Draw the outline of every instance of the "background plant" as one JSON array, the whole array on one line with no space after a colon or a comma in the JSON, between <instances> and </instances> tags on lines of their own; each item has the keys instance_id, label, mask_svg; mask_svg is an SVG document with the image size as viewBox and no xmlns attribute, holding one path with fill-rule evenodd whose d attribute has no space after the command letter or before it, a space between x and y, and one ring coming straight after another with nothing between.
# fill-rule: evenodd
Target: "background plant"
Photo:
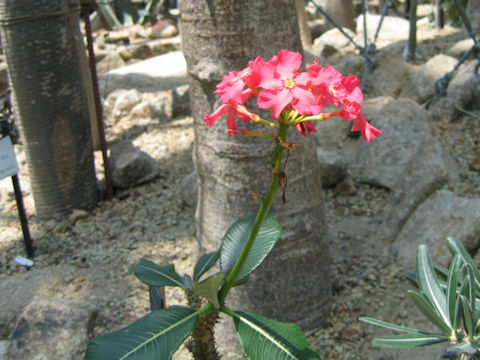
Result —
<instances>
[{"instance_id":1,"label":"background plant","mask_svg":"<svg viewBox=\"0 0 480 360\"><path fill-rule=\"evenodd\" d=\"M416 257L416 272L408 273L409 277L417 283L419 292L409 290L408 294L417 307L437 330L436 332L424 331L392 324L369 317L360 317L361 321L391 330L402 333L398 335L388 335L375 338L373 344L386 347L399 348L409 348L425 346L444 342L451 343L443 356L455 357L459 356L463 359L480 359L480 272L470 256L460 242L452 238L446 238L447 245L453 256L448 270L432 263L427 247L423 245L419 246Z\"/></svg>"}]
</instances>

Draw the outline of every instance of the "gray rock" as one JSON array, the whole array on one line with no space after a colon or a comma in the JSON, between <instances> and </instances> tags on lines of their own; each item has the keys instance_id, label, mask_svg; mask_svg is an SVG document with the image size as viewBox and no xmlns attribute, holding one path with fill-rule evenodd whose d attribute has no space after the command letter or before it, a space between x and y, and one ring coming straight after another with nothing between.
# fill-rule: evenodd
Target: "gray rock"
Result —
<instances>
[{"instance_id":1,"label":"gray rock","mask_svg":"<svg viewBox=\"0 0 480 360\"><path fill-rule=\"evenodd\" d=\"M355 164L356 160L356 154L360 145L364 141L356 137L352 137L351 127L352 123L339 118L335 118L315 124L318 132L312 135L317 145L317 154L322 170L322 181L324 187L334 186L346 177L349 168ZM361 108L368 119L374 118L379 111L388 103L394 99L390 97L379 97L364 101Z\"/></svg>"},{"instance_id":2,"label":"gray rock","mask_svg":"<svg viewBox=\"0 0 480 360\"><path fill-rule=\"evenodd\" d=\"M328 57L336 55L344 55L351 52L355 50L354 46L342 32L338 28L334 28L329 30L313 41L312 51L315 55L323 57ZM355 37L355 33L347 28L342 28L346 33L353 38Z\"/></svg>"},{"instance_id":3,"label":"gray rock","mask_svg":"<svg viewBox=\"0 0 480 360\"><path fill-rule=\"evenodd\" d=\"M9 357L13 359L39 359L52 360L57 359L72 360L81 358L89 341L88 333L91 332L97 311L93 305L86 303L61 299L45 298L35 298L25 309L9 338L10 342Z\"/></svg>"},{"instance_id":4,"label":"gray rock","mask_svg":"<svg viewBox=\"0 0 480 360\"><path fill-rule=\"evenodd\" d=\"M398 99L398 100L387 103L378 114L369 120L384 133L369 143L362 141L358 146L355 162L351 167L353 177L360 182L392 189L399 180L410 162L418 152L423 143L430 133L427 123L427 112L415 102L409 99Z\"/></svg>"},{"instance_id":5,"label":"gray rock","mask_svg":"<svg viewBox=\"0 0 480 360\"><path fill-rule=\"evenodd\" d=\"M10 341L6 340L0 340L0 360L6 360L7 355L9 346L10 346Z\"/></svg>"},{"instance_id":6,"label":"gray rock","mask_svg":"<svg viewBox=\"0 0 480 360\"><path fill-rule=\"evenodd\" d=\"M112 115L114 119L118 120L128 115L131 110L138 104L142 101L142 96L140 92L134 89L129 90L125 90L118 92L115 101L113 108Z\"/></svg>"},{"instance_id":7,"label":"gray rock","mask_svg":"<svg viewBox=\"0 0 480 360\"><path fill-rule=\"evenodd\" d=\"M113 51L103 57L103 59L96 64L96 67L98 76L102 76L112 70L124 67L126 63L122 57L118 52L114 51Z\"/></svg>"},{"instance_id":8,"label":"gray rock","mask_svg":"<svg viewBox=\"0 0 480 360\"><path fill-rule=\"evenodd\" d=\"M377 44L381 44L383 42L392 42L404 39L408 39L409 33L409 21L405 19L393 16L384 16L382 24L378 37ZM374 36L376 33L381 17L380 15L368 13L366 19L368 39L373 40ZM360 44L363 44L363 34L364 24L363 15L360 15L356 21L357 26L356 27L357 39Z\"/></svg>"},{"instance_id":9,"label":"gray rock","mask_svg":"<svg viewBox=\"0 0 480 360\"><path fill-rule=\"evenodd\" d=\"M123 46L119 47L117 51L122 58L125 62L129 61L133 59L146 59L152 56L152 52L151 49L146 42L140 42L142 43L137 43Z\"/></svg>"},{"instance_id":10,"label":"gray rock","mask_svg":"<svg viewBox=\"0 0 480 360\"><path fill-rule=\"evenodd\" d=\"M191 115L189 85L183 85L175 88L172 93L173 99L173 109L172 109L174 117L185 116Z\"/></svg>"},{"instance_id":11,"label":"gray rock","mask_svg":"<svg viewBox=\"0 0 480 360\"><path fill-rule=\"evenodd\" d=\"M139 185L152 180L158 176L160 170L158 162L143 151L133 145L132 141L126 140L112 145L111 149L110 162L112 170L112 179L114 187L123 189Z\"/></svg>"},{"instance_id":12,"label":"gray rock","mask_svg":"<svg viewBox=\"0 0 480 360\"><path fill-rule=\"evenodd\" d=\"M439 54L428 60L427 62L411 75L401 93L400 96L410 98L421 104L427 100L432 99L435 93L435 81L453 68L458 61L456 58L442 54Z\"/></svg>"},{"instance_id":13,"label":"gray rock","mask_svg":"<svg viewBox=\"0 0 480 360\"><path fill-rule=\"evenodd\" d=\"M419 67L395 58L391 58L389 55L382 53L382 56L378 56L375 68L368 74L366 82L366 89L369 97L387 96L398 97L402 90L406 85L409 79L418 68Z\"/></svg>"},{"instance_id":14,"label":"gray rock","mask_svg":"<svg viewBox=\"0 0 480 360\"><path fill-rule=\"evenodd\" d=\"M166 38L175 36L178 34L178 30L176 26L174 24L170 23L167 23L163 24L157 25L150 27L150 28L148 32L148 37L152 38L153 39L162 38Z\"/></svg>"},{"instance_id":15,"label":"gray rock","mask_svg":"<svg viewBox=\"0 0 480 360\"><path fill-rule=\"evenodd\" d=\"M446 51L447 55L457 58L461 57L471 49L474 44L473 39L469 38L467 39L461 40L454 44L454 45ZM475 56L474 53L473 51L469 58L474 60Z\"/></svg>"},{"instance_id":16,"label":"gray rock","mask_svg":"<svg viewBox=\"0 0 480 360\"><path fill-rule=\"evenodd\" d=\"M451 257L445 243L446 237L453 237L461 242L470 253L479 247L480 219L480 199L474 199L462 198L447 190L440 190L431 196L422 204L416 210L403 227L392 247L397 254L397 260L403 267L414 268L416 249L421 243L428 246L433 260L441 265L447 265Z\"/></svg>"},{"instance_id":17,"label":"gray rock","mask_svg":"<svg viewBox=\"0 0 480 360\"><path fill-rule=\"evenodd\" d=\"M326 59L325 63L333 66L341 73L344 75L353 74L361 79L364 69L365 61L362 55L358 55L352 54L352 55L341 57L335 57Z\"/></svg>"},{"instance_id":18,"label":"gray rock","mask_svg":"<svg viewBox=\"0 0 480 360\"><path fill-rule=\"evenodd\" d=\"M322 178L322 185L324 188L333 187L335 186L347 177L347 166L343 160L343 156L337 151L326 150L319 147L317 149L317 155L320 167L320 171Z\"/></svg>"},{"instance_id":19,"label":"gray rock","mask_svg":"<svg viewBox=\"0 0 480 360\"><path fill-rule=\"evenodd\" d=\"M99 86L103 97L118 89L136 89L140 91L155 91L172 89L178 86L183 85L188 83L186 67L186 63L182 52L176 51L132 64L121 68L110 71L99 79Z\"/></svg>"},{"instance_id":20,"label":"gray rock","mask_svg":"<svg viewBox=\"0 0 480 360\"><path fill-rule=\"evenodd\" d=\"M438 190L442 188L449 182L453 182L458 180L458 167L455 161L439 142L432 137L428 138L413 157L412 161L407 165L399 180L394 186L383 212L383 223L388 233L390 238L395 237L398 233L409 217L415 210L422 203L431 195Z\"/></svg>"},{"instance_id":21,"label":"gray rock","mask_svg":"<svg viewBox=\"0 0 480 360\"><path fill-rule=\"evenodd\" d=\"M480 108L480 102L477 100L480 99L480 82L475 75L474 71L477 61L473 61L460 70L450 83L448 87L446 96L435 98L429 109L432 115L433 120L444 121L451 121L456 119L461 113L461 109L476 109Z\"/></svg>"},{"instance_id":22,"label":"gray rock","mask_svg":"<svg viewBox=\"0 0 480 360\"><path fill-rule=\"evenodd\" d=\"M18 318L24 309L36 294L48 292L48 288L54 286L59 283L64 283L62 279L57 275L64 270L58 269L46 269L38 270L34 268L30 271L22 274L16 274L8 277L0 281L0 308L0 338L7 338L9 333L11 332Z\"/></svg>"},{"instance_id":23,"label":"gray rock","mask_svg":"<svg viewBox=\"0 0 480 360\"><path fill-rule=\"evenodd\" d=\"M149 101L149 106L153 117L159 119L163 121L171 119L173 116L173 110L174 106L173 99L173 92L169 90L170 91L164 91L156 93L156 96Z\"/></svg>"},{"instance_id":24,"label":"gray rock","mask_svg":"<svg viewBox=\"0 0 480 360\"><path fill-rule=\"evenodd\" d=\"M192 172L182 179L181 186L181 198L183 203L189 207L195 209L197 204L198 182L198 176L196 171L192 171Z\"/></svg>"}]
</instances>

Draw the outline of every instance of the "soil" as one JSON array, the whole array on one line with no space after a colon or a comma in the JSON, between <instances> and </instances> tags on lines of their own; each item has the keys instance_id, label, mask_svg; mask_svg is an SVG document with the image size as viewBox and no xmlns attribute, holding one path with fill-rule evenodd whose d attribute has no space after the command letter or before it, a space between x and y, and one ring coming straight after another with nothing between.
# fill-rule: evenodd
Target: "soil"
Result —
<instances>
[{"instance_id":1,"label":"soil","mask_svg":"<svg viewBox=\"0 0 480 360\"><path fill-rule=\"evenodd\" d=\"M24 153L20 144L16 147L30 228L36 250L32 271L48 268L56 268L63 280L51 289L54 296L94 303L100 310L92 336L101 335L124 326L147 314L149 310L148 288L128 273L129 269L145 256L161 265L173 262L179 274L192 272L194 263L200 254L196 239L194 209L181 202L181 180L194 169L191 155L194 136L191 117L184 117L165 122L112 121L106 118L106 134L110 143L128 135L136 145L159 161L161 169L160 176L153 182L118 193L114 199L102 201L92 212L64 220L42 222L36 218ZM359 191L349 196L342 195L335 189L325 189L327 217L332 236L331 247L334 282L334 296L330 316L316 328L307 332L310 342L323 359L421 359L434 358L442 352L442 347L434 349L431 355L421 350L400 352L371 346L372 337L383 332L358 321L358 316L371 316L387 321L428 330L428 326L423 320L406 295L406 290L416 287L406 279L403 271L376 241L375 225L389 194L388 190L356 183ZM470 111L453 123L445 124L434 130L434 134L459 161L462 174L458 192L470 197L478 196L480 185L478 173L470 171L468 167L478 153L480 111ZM0 202L0 280L28 270L12 261L16 255L24 255L23 240L15 200L11 192L2 191ZM424 60L449 47L439 35L437 42L434 36L419 46L424 56ZM167 305L185 304L183 293L167 287L166 292ZM180 360L189 358L186 349L181 349L175 357ZM98 175L102 178L100 154L96 154ZM466 37L458 30L458 37Z\"/></svg>"}]
</instances>

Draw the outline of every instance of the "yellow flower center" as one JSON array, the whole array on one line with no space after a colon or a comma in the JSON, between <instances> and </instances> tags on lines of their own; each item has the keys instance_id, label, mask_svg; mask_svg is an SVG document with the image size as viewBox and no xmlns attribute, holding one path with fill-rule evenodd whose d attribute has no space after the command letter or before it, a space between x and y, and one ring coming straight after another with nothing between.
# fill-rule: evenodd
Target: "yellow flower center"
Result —
<instances>
[{"instance_id":1,"label":"yellow flower center","mask_svg":"<svg viewBox=\"0 0 480 360\"><path fill-rule=\"evenodd\" d=\"M292 89L295 85L295 81L291 79L288 79L284 81L284 87Z\"/></svg>"}]
</instances>

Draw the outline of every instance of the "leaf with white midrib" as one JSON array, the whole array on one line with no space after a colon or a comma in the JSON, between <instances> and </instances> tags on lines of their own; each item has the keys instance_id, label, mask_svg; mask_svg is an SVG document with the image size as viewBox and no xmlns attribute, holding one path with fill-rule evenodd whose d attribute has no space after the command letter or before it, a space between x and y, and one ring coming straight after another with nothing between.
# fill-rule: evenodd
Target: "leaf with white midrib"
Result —
<instances>
[{"instance_id":1,"label":"leaf with white midrib","mask_svg":"<svg viewBox=\"0 0 480 360\"><path fill-rule=\"evenodd\" d=\"M395 348L409 348L422 346L434 344L447 341L449 340L449 337L444 335L426 334L403 334L399 335L390 335L378 337L372 340L373 345Z\"/></svg>"},{"instance_id":2,"label":"leaf with white midrib","mask_svg":"<svg viewBox=\"0 0 480 360\"><path fill-rule=\"evenodd\" d=\"M146 284L152 286L177 286L183 288L185 287L182 278L179 274L175 272L175 268L173 264L169 264L164 266L160 266L151 261L146 259L142 259L139 263L130 270L136 277Z\"/></svg>"},{"instance_id":3,"label":"leaf with white midrib","mask_svg":"<svg viewBox=\"0 0 480 360\"><path fill-rule=\"evenodd\" d=\"M285 323L263 317L257 314L237 311L233 315L236 329L239 337L240 343L248 359L255 360L271 359L280 360L320 360L320 357L312 349L308 341L305 337L302 331L297 325L290 323Z\"/></svg>"},{"instance_id":4,"label":"leaf with white midrib","mask_svg":"<svg viewBox=\"0 0 480 360\"><path fill-rule=\"evenodd\" d=\"M434 309L447 325L451 328L451 324L447 312L446 306L447 304L446 297L439 284L434 271L433 266L427 247L424 245L420 245L417 251L417 267L418 285L422 293L431 304L433 305Z\"/></svg>"},{"instance_id":5,"label":"leaf with white midrib","mask_svg":"<svg viewBox=\"0 0 480 360\"><path fill-rule=\"evenodd\" d=\"M173 306L169 308L153 311L143 318L120 330L92 339L89 344L85 356L85 360L110 360L143 359L170 359L173 354L185 339L193 330L199 318L196 311L189 308L177 306Z\"/></svg>"}]
</instances>

